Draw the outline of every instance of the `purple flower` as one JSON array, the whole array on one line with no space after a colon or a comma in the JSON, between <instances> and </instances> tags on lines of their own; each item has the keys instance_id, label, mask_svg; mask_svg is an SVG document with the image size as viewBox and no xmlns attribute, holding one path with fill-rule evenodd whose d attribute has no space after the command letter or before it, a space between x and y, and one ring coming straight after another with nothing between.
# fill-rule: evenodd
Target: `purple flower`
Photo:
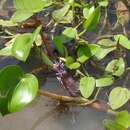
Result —
<instances>
[{"instance_id":1,"label":"purple flower","mask_svg":"<svg viewBox=\"0 0 130 130\"><path fill-rule=\"evenodd\" d=\"M63 85L64 76L65 72L64 68L64 64L61 62L56 61L53 65L54 69L57 71L56 76L57 80Z\"/></svg>"}]
</instances>

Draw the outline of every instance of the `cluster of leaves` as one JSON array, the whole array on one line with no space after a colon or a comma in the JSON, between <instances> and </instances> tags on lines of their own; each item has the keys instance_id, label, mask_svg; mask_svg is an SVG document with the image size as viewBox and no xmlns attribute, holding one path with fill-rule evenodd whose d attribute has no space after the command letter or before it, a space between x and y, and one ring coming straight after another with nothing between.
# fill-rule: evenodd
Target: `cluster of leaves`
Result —
<instances>
[{"instance_id":1,"label":"cluster of leaves","mask_svg":"<svg viewBox=\"0 0 130 130\"><path fill-rule=\"evenodd\" d=\"M112 85L116 79L124 74L126 70L125 57L121 56L118 56L107 63L101 75L98 77L91 76L85 67L90 60L95 61L96 62L102 60L109 54L117 51L119 47L125 49L130 50L130 41L125 34L116 34L111 36L111 38L106 38L98 40L95 44L90 44L83 36L85 33L96 29L101 17L101 8L107 8L109 3L108 0L96 0L96 5L92 2L86 2L83 0L78 1L76 0L65 0L61 2L58 2L54 0L37 0L32 2L31 0L13 0L16 11L8 21L0 20L0 25L5 26L18 26L22 22L34 15L50 6L54 6L58 4L60 8L53 11L51 19L57 24L62 24L64 28L60 35L53 35L52 41L54 42L55 49L58 53L57 58L64 62L65 66L69 69L79 74L80 82L79 88L82 96L85 98L95 97L95 95L98 95L93 92L98 89L107 87ZM38 87L38 83L37 79L34 75L30 74L24 74L21 68L17 66L9 66L0 71L0 107L0 112L4 115L19 110L29 103L33 100L37 93ZM26 33L13 35L13 39L9 42L10 44L4 48L0 50L0 56L13 56L19 60L25 62L29 56L31 48L35 47L42 57L44 63L52 67L54 61L51 61L44 51L40 50L38 46L37 41L40 36L40 32L42 28L42 25L39 25L34 31L33 33ZM112 90L109 95L109 106L114 110L118 109L128 102L130 98L130 90L121 86L115 86ZM107 130L124 130L130 127L130 114L126 111L124 111L119 113L114 121L108 120L104 120L104 125ZM118 20L114 28L115 28L119 25L123 26L128 22L129 18L129 13L121 14L123 13L117 9L117 16ZM71 41L73 43L72 48L74 56L67 51L67 47ZM120 1L116 4L123 8L127 9L124 3ZM77 10L80 10L78 15Z\"/></svg>"}]
</instances>

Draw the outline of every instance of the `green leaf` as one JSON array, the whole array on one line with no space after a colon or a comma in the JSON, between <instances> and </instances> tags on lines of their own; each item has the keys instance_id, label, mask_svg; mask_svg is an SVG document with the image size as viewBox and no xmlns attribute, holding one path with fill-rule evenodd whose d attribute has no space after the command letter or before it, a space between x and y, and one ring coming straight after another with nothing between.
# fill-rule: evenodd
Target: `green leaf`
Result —
<instances>
[{"instance_id":1,"label":"green leaf","mask_svg":"<svg viewBox=\"0 0 130 130\"><path fill-rule=\"evenodd\" d=\"M87 98L91 96L95 88L96 81L95 80L93 77L84 77L80 79L80 91L83 97Z\"/></svg>"},{"instance_id":2,"label":"green leaf","mask_svg":"<svg viewBox=\"0 0 130 130\"><path fill-rule=\"evenodd\" d=\"M34 42L37 38L42 28L42 25L41 25L37 27L33 33L33 40Z\"/></svg>"},{"instance_id":3,"label":"green leaf","mask_svg":"<svg viewBox=\"0 0 130 130\"><path fill-rule=\"evenodd\" d=\"M110 93L109 98L109 104L111 107L111 108L115 110L116 109L120 108L121 107L126 103L127 103L127 102L130 98L130 91L128 89L120 87L118 87L114 88Z\"/></svg>"},{"instance_id":4,"label":"green leaf","mask_svg":"<svg viewBox=\"0 0 130 130\"><path fill-rule=\"evenodd\" d=\"M64 46L62 42L62 40L60 36L55 36L53 41L56 48L59 53L63 56L65 55L65 51Z\"/></svg>"},{"instance_id":5,"label":"green leaf","mask_svg":"<svg viewBox=\"0 0 130 130\"><path fill-rule=\"evenodd\" d=\"M127 49L130 49L130 43L129 39L125 36L121 34L117 34L119 35L114 35L114 38L116 41L117 42L122 46Z\"/></svg>"},{"instance_id":6,"label":"green leaf","mask_svg":"<svg viewBox=\"0 0 130 130\"><path fill-rule=\"evenodd\" d=\"M107 39L103 39L99 41L98 41L97 45L101 46L100 47L96 53L95 52L94 59L95 57L98 61L99 60L103 59L106 55L115 50L116 50L116 44L117 46L116 42L112 42L114 41Z\"/></svg>"},{"instance_id":7,"label":"green leaf","mask_svg":"<svg viewBox=\"0 0 130 130\"><path fill-rule=\"evenodd\" d=\"M18 10L12 15L11 20L11 21L15 22L13 23L21 22L27 19L33 15L33 12L32 12L25 10Z\"/></svg>"},{"instance_id":8,"label":"green leaf","mask_svg":"<svg viewBox=\"0 0 130 130\"><path fill-rule=\"evenodd\" d=\"M9 66L0 71L0 106L3 106L1 107L0 107L0 111L2 114L3 115L8 114L6 113L10 113L9 112L7 105L8 101L8 97L12 92L15 87L18 83L20 79L23 75L24 74L22 69L18 66Z\"/></svg>"},{"instance_id":9,"label":"green leaf","mask_svg":"<svg viewBox=\"0 0 130 130\"><path fill-rule=\"evenodd\" d=\"M101 7L97 7L93 12L84 23L83 26L85 30L86 28L86 31L90 31L95 29L99 21L101 13L100 8Z\"/></svg>"},{"instance_id":10,"label":"green leaf","mask_svg":"<svg viewBox=\"0 0 130 130\"><path fill-rule=\"evenodd\" d=\"M72 10L69 10L65 17L64 16L61 22L62 23L72 23L73 19L74 19L73 12Z\"/></svg>"},{"instance_id":11,"label":"green leaf","mask_svg":"<svg viewBox=\"0 0 130 130\"><path fill-rule=\"evenodd\" d=\"M9 66L0 71L0 107L0 111L2 114L3 115L13 112L15 112L21 109L31 102L33 100L37 93L38 87L38 83L37 79L34 75L30 74L24 74L23 70L18 66Z\"/></svg>"},{"instance_id":12,"label":"green leaf","mask_svg":"<svg viewBox=\"0 0 130 130\"><path fill-rule=\"evenodd\" d=\"M124 58L118 58L120 59L115 59L109 62L105 69L106 72L112 73L112 75L116 76L120 76L124 73L125 69L125 63L123 59Z\"/></svg>"},{"instance_id":13,"label":"green leaf","mask_svg":"<svg viewBox=\"0 0 130 130\"><path fill-rule=\"evenodd\" d=\"M86 8L83 8L83 14L84 18L88 19L89 17L93 12L95 8L92 4L88 4L84 7Z\"/></svg>"},{"instance_id":14,"label":"green leaf","mask_svg":"<svg viewBox=\"0 0 130 130\"><path fill-rule=\"evenodd\" d=\"M73 19L73 13L70 9L69 11L70 7L70 5L66 4L68 5L65 5L61 8L57 10L55 10L52 14L52 16L56 22L61 23L71 23Z\"/></svg>"},{"instance_id":15,"label":"green leaf","mask_svg":"<svg viewBox=\"0 0 130 130\"><path fill-rule=\"evenodd\" d=\"M0 50L0 56L11 56L12 54L12 50L11 52L12 48L12 45L10 45Z\"/></svg>"},{"instance_id":16,"label":"green leaf","mask_svg":"<svg viewBox=\"0 0 130 130\"><path fill-rule=\"evenodd\" d=\"M31 36L34 36L30 33L24 33L26 34L22 34L16 38L12 48L12 55L16 57L18 59L22 61L26 61L26 60L29 55L33 42L33 37Z\"/></svg>"},{"instance_id":17,"label":"green leaf","mask_svg":"<svg viewBox=\"0 0 130 130\"><path fill-rule=\"evenodd\" d=\"M89 44L84 46L83 46L79 48L77 53L78 59L76 60L80 62L83 63L95 54L99 48L99 46L94 44Z\"/></svg>"},{"instance_id":18,"label":"green leaf","mask_svg":"<svg viewBox=\"0 0 130 130\"><path fill-rule=\"evenodd\" d=\"M129 128L130 126L130 115L128 111L122 111L120 112L119 112L115 119L116 122L126 128Z\"/></svg>"},{"instance_id":19,"label":"green leaf","mask_svg":"<svg viewBox=\"0 0 130 130\"><path fill-rule=\"evenodd\" d=\"M15 88L12 94L8 103L8 108L10 112L14 112L19 110L26 106L28 104L36 97L38 88L38 81L36 77L34 75L30 74L25 74L20 80L16 87Z\"/></svg>"},{"instance_id":20,"label":"green leaf","mask_svg":"<svg viewBox=\"0 0 130 130\"><path fill-rule=\"evenodd\" d=\"M52 4L52 0L36 0L32 2L32 0L13 0L14 6L18 9L23 10L27 10L31 12L36 12L34 13L41 11L43 8L48 6Z\"/></svg>"},{"instance_id":21,"label":"green leaf","mask_svg":"<svg viewBox=\"0 0 130 130\"><path fill-rule=\"evenodd\" d=\"M104 120L103 122L105 129L106 130L128 130L122 126L114 121L112 120Z\"/></svg>"},{"instance_id":22,"label":"green leaf","mask_svg":"<svg viewBox=\"0 0 130 130\"><path fill-rule=\"evenodd\" d=\"M108 6L109 3L108 0L95 0L97 1L99 5L104 7Z\"/></svg>"},{"instance_id":23,"label":"green leaf","mask_svg":"<svg viewBox=\"0 0 130 130\"><path fill-rule=\"evenodd\" d=\"M66 58L66 64L65 64L68 68L72 69L76 69L80 67L80 63L74 61L76 60L72 57L70 56Z\"/></svg>"},{"instance_id":24,"label":"green leaf","mask_svg":"<svg viewBox=\"0 0 130 130\"><path fill-rule=\"evenodd\" d=\"M75 39L77 36L78 35L77 32L76 28L68 27L62 32L62 36L63 35L71 39Z\"/></svg>"},{"instance_id":25,"label":"green leaf","mask_svg":"<svg viewBox=\"0 0 130 130\"><path fill-rule=\"evenodd\" d=\"M113 77L110 75L105 75L103 76L98 79L96 79L96 87L104 87L112 85L114 81Z\"/></svg>"}]
</instances>

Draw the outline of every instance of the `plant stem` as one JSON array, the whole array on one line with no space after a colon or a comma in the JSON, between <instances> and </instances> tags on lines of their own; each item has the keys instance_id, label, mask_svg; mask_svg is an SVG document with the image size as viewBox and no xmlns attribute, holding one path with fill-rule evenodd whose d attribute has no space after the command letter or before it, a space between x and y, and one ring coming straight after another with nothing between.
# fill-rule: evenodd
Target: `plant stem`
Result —
<instances>
[{"instance_id":1,"label":"plant stem","mask_svg":"<svg viewBox=\"0 0 130 130\"><path fill-rule=\"evenodd\" d=\"M86 99L84 98L78 97L74 97L64 96L56 94L42 90L38 90L38 94L44 96L54 99L61 101L62 102L71 103L75 102L73 103L82 103L80 104L84 103L88 104L85 106L93 108L97 110L103 111L113 115L117 115L118 112L111 109L107 106L103 104L96 102L92 102L91 101L91 100ZM90 103L90 101L92 103L91 105Z\"/></svg>"},{"instance_id":2,"label":"plant stem","mask_svg":"<svg viewBox=\"0 0 130 130\"><path fill-rule=\"evenodd\" d=\"M47 51L49 57L54 59L54 55L51 49L50 48L49 43L47 41L43 32L40 32L41 37Z\"/></svg>"},{"instance_id":3,"label":"plant stem","mask_svg":"<svg viewBox=\"0 0 130 130\"><path fill-rule=\"evenodd\" d=\"M89 100L84 98L76 97L63 96L61 95L56 94L42 90L38 90L38 93L41 95L49 97L53 99L54 99L64 102L71 102L80 103L84 103L89 102Z\"/></svg>"},{"instance_id":4,"label":"plant stem","mask_svg":"<svg viewBox=\"0 0 130 130\"><path fill-rule=\"evenodd\" d=\"M86 29L85 29L81 32L80 32L78 36L81 37L86 31Z\"/></svg>"}]
</instances>

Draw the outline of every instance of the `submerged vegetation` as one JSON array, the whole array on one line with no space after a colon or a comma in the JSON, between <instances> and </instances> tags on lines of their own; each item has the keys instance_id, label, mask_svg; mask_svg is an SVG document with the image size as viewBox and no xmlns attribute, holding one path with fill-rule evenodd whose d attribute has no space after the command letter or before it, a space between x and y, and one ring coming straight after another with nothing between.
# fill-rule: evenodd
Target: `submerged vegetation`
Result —
<instances>
[{"instance_id":1,"label":"submerged vegetation","mask_svg":"<svg viewBox=\"0 0 130 130\"><path fill-rule=\"evenodd\" d=\"M2 39L7 39L8 41L3 44L3 48L0 49L0 56L12 56L22 62L26 62L31 52L32 54L40 60L42 66L33 70L29 73L25 73L20 66L16 65L7 66L0 71L0 112L3 116L10 113L15 112L21 109L31 102L36 96L38 94L58 100L65 103L74 103L77 105L85 107L86 106L94 108L98 110L104 111L115 116L115 120L109 120L105 119L103 123L105 130L127 130L130 126L130 114L124 105L127 106L130 99L130 90L128 85L130 67L128 58L130 47L129 30L127 30L129 21L129 10L130 2L125 0L126 1L90 0L27 0L13 0L13 4L16 9L9 20L0 19L1 30L0 34ZM48 71L55 73L57 79L64 88L68 95L69 96L59 95L42 90L39 90L38 79L35 74L44 70L48 67ZM108 88L106 95L102 95L102 91L107 88ZM22 33L21 29L27 30L27 32ZM105 100L103 105L102 100ZM107 101L105 98L107 94ZM113 10L110 8L115 7ZM120 85L117 84L121 81Z\"/></svg>"}]
</instances>

